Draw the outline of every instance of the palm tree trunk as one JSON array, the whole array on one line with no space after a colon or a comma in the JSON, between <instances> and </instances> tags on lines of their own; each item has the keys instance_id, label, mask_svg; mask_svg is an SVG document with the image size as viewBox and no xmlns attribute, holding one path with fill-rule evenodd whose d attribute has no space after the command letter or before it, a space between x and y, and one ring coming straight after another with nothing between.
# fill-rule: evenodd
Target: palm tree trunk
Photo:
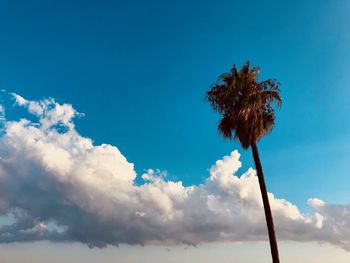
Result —
<instances>
[{"instance_id":1,"label":"palm tree trunk","mask_svg":"<svg viewBox=\"0 0 350 263\"><path fill-rule=\"evenodd\" d=\"M261 163L259 155L257 146L255 141L254 140L251 144L252 151L255 164L260 187L264 208L265 215L268 231L271 251L272 259L273 259L273 263L278 263L280 262L279 258L278 247L275 232L272 214L268 197L267 190L265 182Z\"/></svg>"}]
</instances>

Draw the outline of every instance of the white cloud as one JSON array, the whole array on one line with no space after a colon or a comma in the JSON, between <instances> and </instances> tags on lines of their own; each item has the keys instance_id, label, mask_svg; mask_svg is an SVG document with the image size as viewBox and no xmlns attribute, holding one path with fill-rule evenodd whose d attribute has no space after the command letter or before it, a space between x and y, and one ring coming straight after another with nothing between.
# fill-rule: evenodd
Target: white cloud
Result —
<instances>
[{"instance_id":1,"label":"white cloud","mask_svg":"<svg viewBox=\"0 0 350 263\"><path fill-rule=\"evenodd\" d=\"M70 104L58 104L54 99L38 101L27 100L17 94L13 94L18 105L24 107L38 118L37 122L22 119L18 121L4 120L5 132L0 138L0 215L13 214L13 224L0 226L0 242L12 242L42 240L67 241L78 241L94 246L116 245L120 243L137 244L174 244L181 243L194 245L207 242L238 242L267 240L267 233L257 178L253 169L248 169L240 178L234 174L241 168L240 154L236 151L218 161L211 167L209 176L202 185L183 186L182 182L167 181L165 172L149 169L142 177L145 182L140 185L135 183L136 173L133 165L120 152L116 147L106 144L94 145L91 139L83 137L74 129L73 118L78 114ZM350 206L330 205L318 199L310 199L309 203L315 212L311 214L302 214L294 204L269 194L279 240L312 241L328 242L350 250ZM60 125L66 128L61 130Z\"/></svg>"},{"instance_id":2,"label":"white cloud","mask_svg":"<svg viewBox=\"0 0 350 263\"><path fill-rule=\"evenodd\" d=\"M12 93L12 95L14 98L16 103L20 106L28 105L27 104L28 102L21 96L15 93Z\"/></svg>"}]
</instances>

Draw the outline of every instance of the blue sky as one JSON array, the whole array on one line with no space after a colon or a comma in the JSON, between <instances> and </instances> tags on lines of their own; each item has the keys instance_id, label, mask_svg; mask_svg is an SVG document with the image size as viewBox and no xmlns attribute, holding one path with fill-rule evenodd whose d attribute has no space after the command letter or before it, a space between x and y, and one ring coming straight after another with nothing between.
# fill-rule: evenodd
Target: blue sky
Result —
<instances>
[{"instance_id":1,"label":"blue sky","mask_svg":"<svg viewBox=\"0 0 350 263\"><path fill-rule=\"evenodd\" d=\"M346 120L350 110L348 101L349 35L349 3L345 1L266 1L223 1L217 2L205 1L104 1L97 3L92 1L2 1L0 21L1 44L0 87L30 98L54 97L59 101L72 103L77 110L85 113L86 117L78 121L78 131L91 137L98 143L110 143L118 147L136 167L137 171L152 167L168 170L170 177L181 179L188 184L201 182L213 160L239 147L236 143L224 141L216 132L217 117L203 99L203 95L219 74L228 70L235 63L239 65L248 60L261 67L261 78L277 78L281 83L284 105L277 117L276 127L272 134L263 140L260 146L269 188L275 193L303 205L308 198L317 195L334 202L347 202L349 198L347 187L349 171L347 167L350 124ZM245 167L251 165L250 151L242 155Z\"/></svg>"},{"instance_id":2,"label":"blue sky","mask_svg":"<svg viewBox=\"0 0 350 263\"><path fill-rule=\"evenodd\" d=\"M181 180L185 185L200 184L208 175L208 170L214 161L236 149L242 153L243 171L253 165L250 151L243 152L236 142L224 141L215 130L219 118L204 100L204 94L222 72L226 71L234 64L240 65L247 60L261 67L261 79L276 78L281 84L283 107L277 115L276 128L259 145L269 191L294 203L302 210L308 211L307 199L317 197L329 203L348 204L350 199L348 188L350 181L349 171L350 133L349 73L350 65L350 4L347 0L269 1L26 1L4 1L0 1L0 89L18 93L28 99L38 100L44 97L53 97L59 102L70 103L86 116L75 121L78 131L84 136L92 138L97 144L108 143L117 146L140 174L150 167L168 171L168 179Z\"/></svg>"}]
</instances>

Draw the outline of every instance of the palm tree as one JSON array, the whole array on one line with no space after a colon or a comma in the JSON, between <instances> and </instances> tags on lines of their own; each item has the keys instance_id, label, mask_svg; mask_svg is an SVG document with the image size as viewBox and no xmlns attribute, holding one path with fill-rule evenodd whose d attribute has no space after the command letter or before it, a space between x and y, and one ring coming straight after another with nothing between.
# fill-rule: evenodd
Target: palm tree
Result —
<instances>
[{"instance_id":1,"label":"palm tree","mask_svg":"<svg viewBox=\"0 0 350 263\"><path fill-rule=\"evenodd\" d=\"M279 263L278 247L275 233L273 220L261 163L257 146L257 142L265 135L271 132L274 126L275 117L273 104L276 104L280 109L282 102L279 92L279 84L276 80L270 79L260 82L258 81L259 67L249 68L249 62L246 62L239 71L234 64L231 71L220 76L217 83L212 86L210 90L206 94L206 99L211 105L222 117L218 125L218 129L220 133L224 138L238 140L244 149L251 147L256 169L262 197L269 238L272 258L274 263Z\"/></svg>"}]
</instances>

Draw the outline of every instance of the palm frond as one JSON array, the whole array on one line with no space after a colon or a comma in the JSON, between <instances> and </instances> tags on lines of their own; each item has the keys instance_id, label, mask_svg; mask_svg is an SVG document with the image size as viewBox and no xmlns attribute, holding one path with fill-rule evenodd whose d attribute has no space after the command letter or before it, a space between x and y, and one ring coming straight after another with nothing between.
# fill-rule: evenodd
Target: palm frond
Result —
<instances>
[{"instance_id":1,"label":"palm frond","mask_svg":"<svg viewBox=\"0 0 350 263\"><path fill-rule=\"evenodd\" d=\"M234 120L227 116L225 116L219 121L218 128L219 133L225 138L228 139L232 139L233 137L233 135L232 135L235 130L234 124Z\"/></svg>"},{"instance_id":2,"label":"palm frond","mask_svg":"<svg viewBox=\"0 0 350 263\"><path fill-rule=\"evenodd\" d=\"M218 112L222 117L218 125L219 133L225 138L239 140L243 148L248 148L253 141L258 141L265 135L271 132L274 126L275 118L274 105L280 108L282 104L282 99L280 95L279 83L274 79L270 79L260 82L258 81L260 68L256 67L250 68L250 63L246 62L239 71L234 64L230 71L221 75L216 84L212 85L211 89L206 94L206 100L210 103L214 110Z\"/></svg>"}]
</instances>

